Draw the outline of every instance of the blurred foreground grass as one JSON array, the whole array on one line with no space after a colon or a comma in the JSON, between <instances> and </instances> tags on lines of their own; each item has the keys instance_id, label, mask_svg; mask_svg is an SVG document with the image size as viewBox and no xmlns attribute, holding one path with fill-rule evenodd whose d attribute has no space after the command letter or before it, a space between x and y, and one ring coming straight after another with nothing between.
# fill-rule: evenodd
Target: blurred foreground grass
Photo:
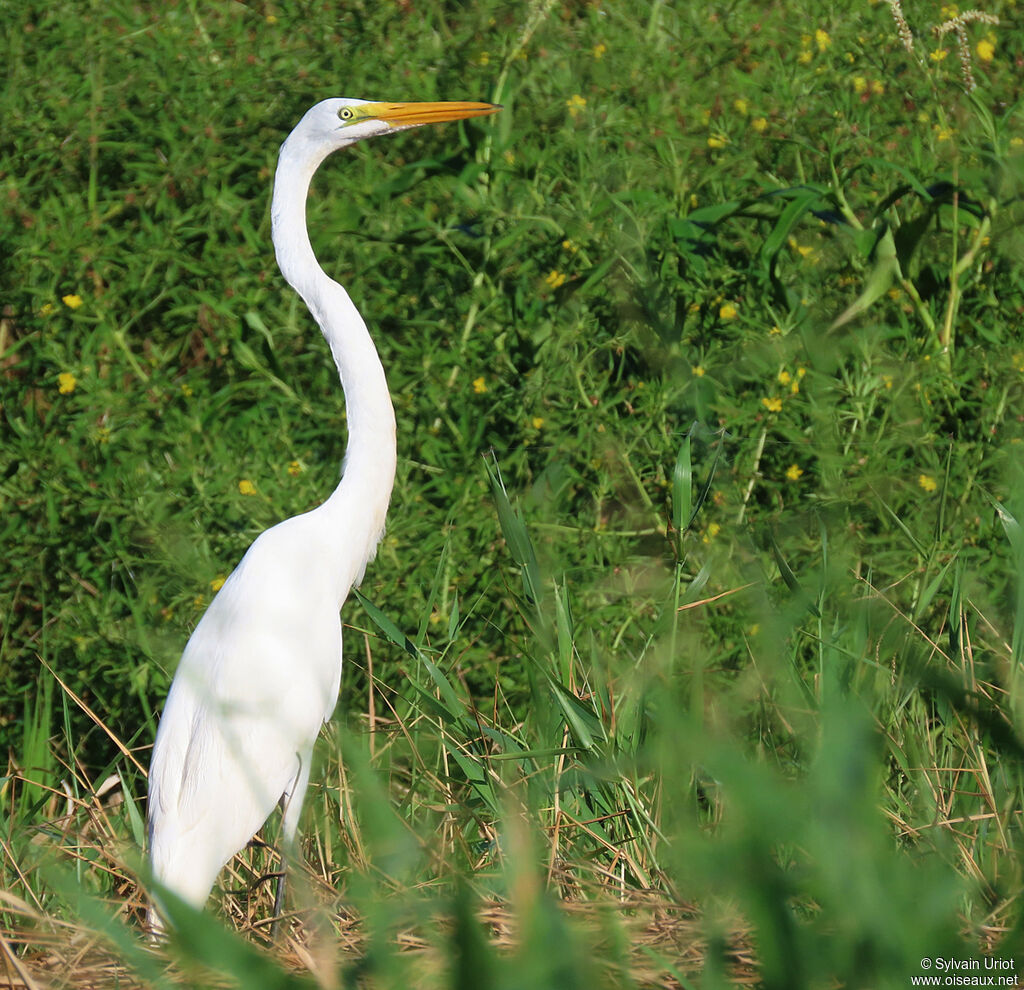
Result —
<instances>
[{"instance_id":1,"label":"blurred foreground grass","mask_svg":"<svg viewBox=\"0 0 1024 990\"><path fill-rule=\"evenodd\" d=\"M1020 960L1024 599L1020 450L1024 396L1019 5L1004 1L932 35L956 10L907 3L914 50L905 49L888 3L833 9L794 0L765 9L696 4L240 4L5 3L0 280L0 527L7 566L0 578L0 733L5 749L1 950L12 986L491 986L907 986L925 958ZM183 643L219 583L261 529L315 504L335 485L345 436L341 396L325 346L271 261L268 202L277 145L309 104L324 97L494 99L507 107L493 122L424 130L356 147L323 167L309 205L310 232L324 268L349 287L379 342L399 417L400 467L386 541L346 619L348 657L338 715L320 745L304 827L307 866L286 942L263 952L274 853L257 844L233 864L209 917L180 917L181 940L155 951L139 935L144 772L158 712ZM956 39L962 38L978 88L967 94Z\"/></svg>"}]
</instances>

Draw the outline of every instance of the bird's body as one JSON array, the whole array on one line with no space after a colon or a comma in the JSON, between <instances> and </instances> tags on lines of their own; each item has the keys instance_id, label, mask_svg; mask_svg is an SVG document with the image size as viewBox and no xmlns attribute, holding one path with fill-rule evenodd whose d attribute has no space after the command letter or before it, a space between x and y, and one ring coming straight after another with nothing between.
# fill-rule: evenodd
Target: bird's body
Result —
<instances>
[{"instance_id":1,"label":"bird's body","mask_svg":"<svg viewBox=\"0 0 1024 990\"><path fill-rule=\"evenodd\" d=\"M188 641L176 673L158 729L149 775L149 855L155 880L200 908L224 864L255 835L279 801L284 804L283 833L286 844L293 840L308 779L313 742L336 705L342 669L342 633L339 612L351 588L359 583L383 533L396 465L395 418L382 365L364 322L344 288L327 276L316 262L305 225L305 203L311 178L327 154L365 137L426 123L494 112L489 104L383 104L339 99L324 101L310 110L281 147L272 203L273 238L279 267L320 325L336 363L346 398L348 437L342 480L330 497L316 509L284 521L259 535L218 593ZM155 929L162 924L154 906L149 921Z\"/></svg>"}]
</instances>

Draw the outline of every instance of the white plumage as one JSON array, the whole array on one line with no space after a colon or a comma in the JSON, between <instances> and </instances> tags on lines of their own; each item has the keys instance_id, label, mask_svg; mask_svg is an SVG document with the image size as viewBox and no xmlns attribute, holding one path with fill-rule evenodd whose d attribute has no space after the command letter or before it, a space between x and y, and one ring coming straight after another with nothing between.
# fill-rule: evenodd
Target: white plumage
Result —
<instances>
[{"instance_id":1,"label":"white plumage","mask_svg":"<svg viewBox=\"0 0 1024 990\"><path fill-rule=\"evenodd\" d=\"M336 363L346 399L348 436L342 480L330 497L315 510L286 520L259 535L214 599L186 645L160 721L149 773L149 855L155 880L202 908L221 868L258 831L279 801L284 803L283 834L286 845L294 840L307 783L314 740L336 705L342 669L342 632L339 611L353 585L358 585L383 533L396 465L395 419L382 366L363 319L343 288L318 266L306 231L305 204L312 175L330 153L363 138L429 123L491 113L500 108L482 103L393 104L331 98L311 108L282 145L275 179L272 209L273 240L279 267L319 324ZM149 914L152 928L162 927L156 903Z\"/></svg>"}]
</instances>

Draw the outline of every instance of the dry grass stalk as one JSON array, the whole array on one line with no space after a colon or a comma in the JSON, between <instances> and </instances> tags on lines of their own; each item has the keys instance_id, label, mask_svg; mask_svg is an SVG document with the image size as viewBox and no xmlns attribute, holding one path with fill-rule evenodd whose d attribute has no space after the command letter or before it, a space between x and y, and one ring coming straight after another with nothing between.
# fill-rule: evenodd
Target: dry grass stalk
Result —
<instances>
[{"instance_id":1,"label":"dry grass stalk","mask_svg":"<svg viewBox=\"0 0 1024 990\"><path fill-rule=\"evenodd\" d=\"M971 93L977 85L973 72L973 65L971 51L966 29L967 23L978 22L993 25L999 25L999 17L976 9L963 12L931 29L938 39L950 32L955 34L965 90Z\"/></svg>"},{"instance_id":2,"label":"dry grass stalk","mask_svg":"<svg viewBox=\"0 0 1024 990\"><path fill-rule=\"evenodd\" d=\"M629 949L629 976L638 986L674 989L681 985L656 964L660 956L685 975L699 974L707 950L704 921L696 908L675 904L658 891L632 891L624 901L615 891L612 899L561 902L563 909L597 959L607 947L609 914L624 931ZM4 965L0 965L0 990L109 990L140 990L147 986L123 961L102 936L83 927L63 923L26 909L19 925L0 934ZM269 950L286 970L312 975L325 989L342 985L339 969L360 959L366 951L368 937L360 918L345 915L333 918L329 933L310 912L292 916L285 939ZM437 932L451 929L451 919L439 913L425 930L410 928L396 934L396 949L411 959L414 971L423 975L423 985L432 985L450 966ZM477 917L493 949L503 954L513 953L520 942L516 914L505 902L492 900L478 907ZM749 936L738 924L730 939L729 959L732 978L737 985L754 985L759 977ZM176 969L173 952L158 946L149 950L165 958L167 980L174 985L194 985L194 973L184 974ZM231 981L210 976L204 986L234 986Z\"/></svg>"}]
</instances>

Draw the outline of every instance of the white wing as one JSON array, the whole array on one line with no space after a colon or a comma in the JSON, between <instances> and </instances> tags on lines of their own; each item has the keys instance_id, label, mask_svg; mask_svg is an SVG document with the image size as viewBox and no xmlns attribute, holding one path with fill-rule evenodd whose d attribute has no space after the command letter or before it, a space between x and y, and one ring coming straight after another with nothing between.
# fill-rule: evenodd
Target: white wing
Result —
<instances>
[{"instance_id":1,"label":"white wing","mask_svg":"<svg viewBox=\"0 0 1024 990\"><path fill-rule=\"evenodd\" d=\"M295 517L261 534L216 596L186 646L161 719L151 764L149 817L152 865L157 879L201 907L220 869L258 830L308 761L319 728L334 708L341 676L341 630L337 599L323 593L326 583L318 573L318 556L303 538L303 517Z\"/></svg>"}]
</instances>

